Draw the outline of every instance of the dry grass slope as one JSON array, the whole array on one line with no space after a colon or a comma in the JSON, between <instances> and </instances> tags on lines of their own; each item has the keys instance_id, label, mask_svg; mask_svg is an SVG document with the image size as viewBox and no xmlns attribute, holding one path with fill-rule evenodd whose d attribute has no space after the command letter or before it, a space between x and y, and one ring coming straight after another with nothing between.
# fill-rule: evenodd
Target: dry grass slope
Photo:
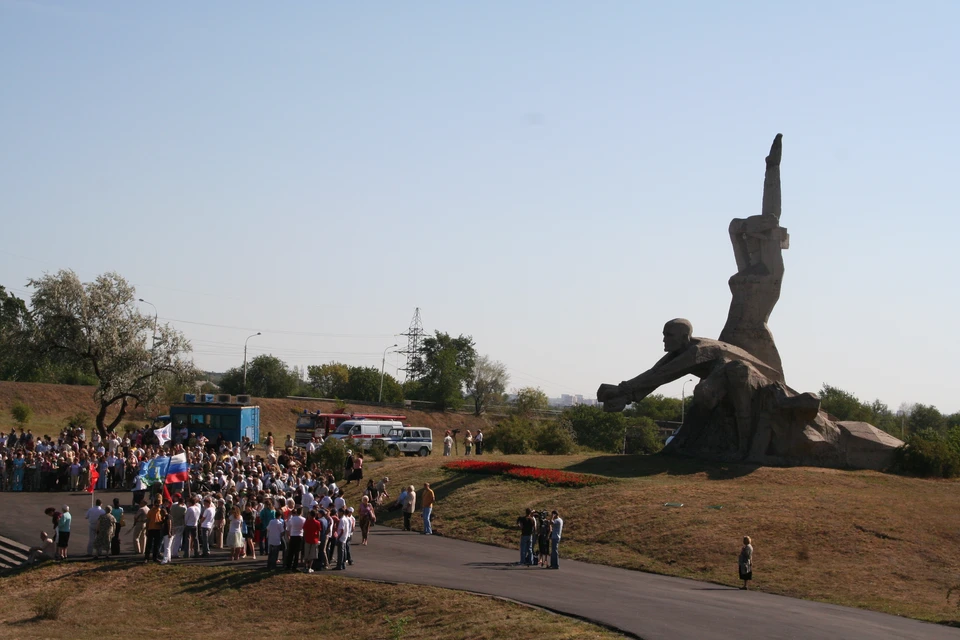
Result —
<instances>
[{"instance_id":1,"label":"dry grass slope","mask_svg":"<svg viewBox=\"0 0 960 640\"><path fill-rule=\"evenodd\" d=\"M343 637L366 639L434 640L438 638L489 640L539 640L545 637L567 640L603 640L624 637L595 626L501 600L430 587L396 586L328 576L308 576L301 574L270 574L263 570L226 567L160 566L123 563L75 563L45 566L0 580L4 596L0 601L0 636L27 639L51 638L96 639L120 637L164 637L220 639L260 637ZM32 613L36 598L50 591L67 597L58 619L41 619Z\"/></svg>"},{"instance_id":2,"label":"dry grass slope","mask_svg":"<svg viewBox=\"0 0 960 640\"><path fill-rule=\"evenodd\" d=\"M960 484L954 481L915 479L864 471L715 465L656 456L483 456L517 463L600 474L618 478L613 484L581 489L548 488L543 485L500 477L448 473L439 468L445 459L434 455L426 459L397 459L368 465L368 478L388 474L396 487L430 481L440 501L434 511L434 528L445 535L508 547L517 545L516 519L525 507L559 509L565 518L564 555L568 558L731 585L737 584L736 559L742 535L753 536L755 549L755 588L774 593L875 610L938 622L951 622L960 618L956 593L948 602L947 591L960 581ZM392 514L385 514L384 524L395 524ZM683 507L665 507L667 503L683 503Z\"/></svg>"},{"instance_id":3,"label":"dry grass slope","mask_svg":"<svg viewBox=\"0 0 960 640\"><path fill-rule=\"evenodd\" d=\"M80 412L86 412L93 418L98 408L93 399L94 387L30 383L0 382L0 432L15 426L9 410L18 399L33 408L34 416L28 426L37 434L54 434L61 428L66 418ZM254 400L261 408L261 432L271 431L276 435L284 436L294 432L296 417L291 411L297 409L330 412L336 408L333 403L315 401L259 398ZM467 429L486 428L489 424L486 419L461 414L409 410L400 412L408 417L407 422L417 427L428 427L435 431L454 428ZM399 410L363 405L348 405L348 412L358 412L394 414ZM129 414L125 420L140 421L144 420L142 409Z\"/></svg>"}]
</instances>

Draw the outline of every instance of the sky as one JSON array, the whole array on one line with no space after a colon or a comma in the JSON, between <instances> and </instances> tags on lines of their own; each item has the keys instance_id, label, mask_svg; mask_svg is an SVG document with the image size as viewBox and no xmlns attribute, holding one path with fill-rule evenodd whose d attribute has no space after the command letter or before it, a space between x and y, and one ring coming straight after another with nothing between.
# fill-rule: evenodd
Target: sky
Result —
<instances>
[{"instance_id":1,"label":"sky","mask_svg":"<svg viewBox=\"0 0 960 640\"><path fill-rule=\"evenodd\" d=\"M377 367L419 307L425 329L473 336L478 352L506 364L512 389L535 385L554 397L564 393L594 397L598 384L632 378L661 357L663 322L685 316L698 336L717 338L729 307L728 278L737 270L726 230L731 218L760 214L765 155L775 134L783 133L783 225L790 233L781 298L770 319L789 385L800 391L818 391L824 382L897 409L902 402L932 404L948 414L960 410L956 375L958 194L959 4L952 2L485 2L481 3L185 2L157 3L0 1L0 284L27 299L29 278L70 268L85 280L115 270L135 285L143 307L190 338L196 364L207 371L239 366L248 335L249 357L271 352L295 367L334 361ZM660 389L669 396L691 393L681 380ZM404 360L388 353L385 371L395 374Z\"/></svg>"}]
</instances>

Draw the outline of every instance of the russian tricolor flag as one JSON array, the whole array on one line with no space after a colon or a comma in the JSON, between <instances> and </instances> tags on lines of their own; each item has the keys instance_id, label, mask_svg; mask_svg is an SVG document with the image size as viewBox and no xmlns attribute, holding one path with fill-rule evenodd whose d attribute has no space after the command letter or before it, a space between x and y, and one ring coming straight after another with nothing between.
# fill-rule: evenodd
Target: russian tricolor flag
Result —
<instances>
[{"instance_id":1,"label":"russian tricolor flag","mask_svg":"<svg viewBox=\"0 0 960 640\"><path fill-rule=\"evenodd\" d=\"M182 453L171 456L167 470L165 484L170 484L180 482L185 482L189 481L189 468L185 453Z\"/></svg>"}]
</instances>

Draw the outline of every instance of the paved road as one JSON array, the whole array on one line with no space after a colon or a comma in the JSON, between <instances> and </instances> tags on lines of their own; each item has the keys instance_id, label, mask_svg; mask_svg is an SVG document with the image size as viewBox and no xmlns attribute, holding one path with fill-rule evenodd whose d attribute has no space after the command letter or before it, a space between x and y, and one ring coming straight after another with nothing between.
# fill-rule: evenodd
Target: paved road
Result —
<instances>
[{"instance_id":1,"label":"paved road","mask_svg":"<svg viewBox=\"0 0 960 640\"><path fill-rule=\"evenodd\" d=\"M728 639L733 638L810 639L960 639L960 630L873 612L748 591L689 580L661 576L561 559L561 571L516 566L519 552L435 536L428 537L379 526L373 530L369 547L353 546L356 564L342 574L367 579L430 585L501 596L598 622L646 639ZM89 496L57 494L0 494L0 535L31 545L49 521L42 513L43 507L69 503L76 519L70 545L75 554L85 552L87 535L83 514L90 504ZM226 552L215 553L210 562L223 562ZM124 550L133 547L124 533Z\"/></svg>"}]
</instances>

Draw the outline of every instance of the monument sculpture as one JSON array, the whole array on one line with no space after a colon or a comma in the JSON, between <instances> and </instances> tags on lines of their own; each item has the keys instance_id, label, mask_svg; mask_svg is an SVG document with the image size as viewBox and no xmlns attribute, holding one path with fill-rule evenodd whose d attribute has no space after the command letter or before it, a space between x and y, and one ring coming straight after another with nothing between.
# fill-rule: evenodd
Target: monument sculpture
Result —
<instances>
[{"instance_id":1,"label":"monument sculpture","mask_svg":"<svg viewBox=\"0 0 960 640\"><path fill-rule=\"evenodd\" d=\"M778 133L767 156L761 214L731 221L729 229L738 271L729 280L732 297L728 317L718 340L694 337L691 322L678 318L667 322L663 328L664 356L647 371L618 385L602 384L596 395L606 411L621 411L630 403L640 401L662 385L691 374L701 379L694 389L692 403L683 424L666 450L709 459L775 464L794 464L882 469L888 465L901 441L867 423L837 421L820 409L820 399L813 393L799 393L786 384L780 356L767 322L779 298L784 271L782 250L789 248L788 230L780 226L781 208L780 164L782 152L782 136Z\"/></svg>"}]
</instances>

